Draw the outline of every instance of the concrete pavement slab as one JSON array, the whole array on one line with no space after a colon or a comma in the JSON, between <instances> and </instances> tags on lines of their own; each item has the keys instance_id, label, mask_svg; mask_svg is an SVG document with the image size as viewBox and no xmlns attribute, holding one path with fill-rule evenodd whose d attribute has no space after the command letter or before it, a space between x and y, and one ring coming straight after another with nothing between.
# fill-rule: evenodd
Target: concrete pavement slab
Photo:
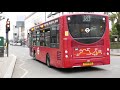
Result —
<instances>
[{"instance_id":1,"label":"concrete pavement slab","mask_svg":"<svg viewBox=\"0 0 120 90\"><path fill-rule=\"evenodd\" d=\"M12 76L12 75L14 68L16 60L16 56L12 54L10 55L8 56L10 57L4 56L5 57L0 57L0 78L11 78Z\"/></svg>"},{"instance_id":2,"label":"concrete pavement slab","mask_svg":"<svg viewBox=\"0 0 120 90\"><path fill-rule=\"evenodd\" d=\"M109 55L116 56L120 56L120 53L112 53Z\"/></svg>"},{"instance_id":3,"label":"concrete pavement slab","mask_svg":"<svg viewBox=\"0 0 120 90\"><path fill-rule=\"evenodd\" d=\"M116 56L120 56L120 49L111 49L110 51L110 55Z\"/></svg>"}]
</instances>

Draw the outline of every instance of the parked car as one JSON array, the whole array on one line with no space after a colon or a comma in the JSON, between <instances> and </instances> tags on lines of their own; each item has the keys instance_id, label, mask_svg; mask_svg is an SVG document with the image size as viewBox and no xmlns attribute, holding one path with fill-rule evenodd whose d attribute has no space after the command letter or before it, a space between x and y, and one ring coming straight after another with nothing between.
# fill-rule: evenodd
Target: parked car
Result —
<instances>
[{"instance_id":1,"label":"parked car","mask_svg":"<svg viewBox=\"0 0 120 90\"><path fill-rule=\"evenodd\" d=\"M22 44L18 42L16 44L15 42L11 45L16 46L21 46Z\"/></svg>"},{"instance_id":2,"label":"parked car","mask_svg":"<svg viewBox=\"0 0 120 90\"><path fill-rule=\"evenodd\" d=\"M13 42L10 42L10 45L13 45Z\"/></svg>"}]
</instances>

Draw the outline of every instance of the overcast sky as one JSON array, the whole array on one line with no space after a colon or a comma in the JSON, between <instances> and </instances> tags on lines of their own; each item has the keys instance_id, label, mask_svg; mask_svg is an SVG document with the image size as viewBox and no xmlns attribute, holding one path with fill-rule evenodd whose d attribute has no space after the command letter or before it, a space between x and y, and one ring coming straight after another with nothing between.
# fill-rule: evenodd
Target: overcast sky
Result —
<instances>
[{"instance_id":1,"label":"overcast sky","mask_svg":"<svg viewBox=\"0 0 120 90\"><path fill-rule=\"evenodd\" d=\"M31 14L32 13L34 12L2 12L4 13L0 14L0 16L4 16L6 18L4 20L0 21L0 36L2 36L6 37L5 30L5 26L7 18L9 18L10 22L10 24L11 28L10 26L11 31L9 33L9 39L11 39L12 38L13 30L12 31L13 25L16 25L16 21L22 19L24 18L22 17L25 17Z\"/></svg>"}]
</instances>

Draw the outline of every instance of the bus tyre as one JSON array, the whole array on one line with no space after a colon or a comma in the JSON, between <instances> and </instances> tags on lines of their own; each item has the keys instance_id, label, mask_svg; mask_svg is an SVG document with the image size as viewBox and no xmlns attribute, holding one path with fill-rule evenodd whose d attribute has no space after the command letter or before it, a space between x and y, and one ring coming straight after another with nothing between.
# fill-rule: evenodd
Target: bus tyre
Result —
<instances>
[{"instance_id":1,"label":"bus tyre","mask_svg":"<svg viewBox=\"0 0 120 90\"><path fill-rule=\"evenodd\" d=\"M33 55L33 59L36 60L36 53L34 51Z\"/></svg>"},{"instance_id":2,"label":"bus tyre","mask_svg":"<svg viewBox=\"0 0 120 90\"><path fill-rule=\"evenodd\" d=\"M48 54L46 57L46 63L48 67L51 67L50 62L50 58Z\"/></svg>"}]
</instances>

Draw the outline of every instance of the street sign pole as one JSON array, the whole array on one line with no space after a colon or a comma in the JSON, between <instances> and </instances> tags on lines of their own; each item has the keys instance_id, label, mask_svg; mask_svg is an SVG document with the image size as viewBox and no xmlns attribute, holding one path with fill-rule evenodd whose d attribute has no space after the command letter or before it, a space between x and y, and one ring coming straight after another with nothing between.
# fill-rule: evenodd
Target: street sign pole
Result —
<instances>
[{"instance_id":1,"label":"street sign pole","mask_svg":"<svg viewBox=\"0 0 120 90\"><path fill-rule=\"evenodd\" d=\"M6 46L7 58L9 56L8 49L8 32L6 32Z\"/></svg>"},{"instance_id":2,"label":"street sign pole","mask_svg":"<svg viewBox=\"0 0 120 90\"><path fill-rule=\"evenodd\" d=\"M8 49L9 46L9 41L8 34L10 30L10 23L9 19L7 19L6 24L6 46L7 58L9 55L9 50L8 52L9 48Z\"/></svg>"}]
</instances>

